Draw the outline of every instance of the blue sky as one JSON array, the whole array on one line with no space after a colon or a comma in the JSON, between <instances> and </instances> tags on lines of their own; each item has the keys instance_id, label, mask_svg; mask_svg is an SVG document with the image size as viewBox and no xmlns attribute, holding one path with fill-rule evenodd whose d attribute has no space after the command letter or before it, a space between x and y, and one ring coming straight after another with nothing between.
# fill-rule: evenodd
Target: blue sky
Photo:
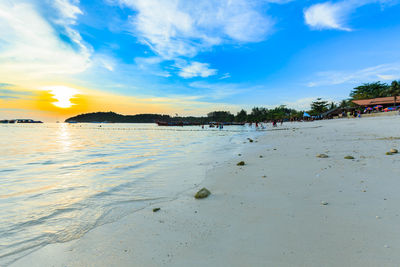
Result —
<instances>
[{"instance_id":1,"label":"blue sky","mask_svg":"<svg viewBox=\"0 0 400 267\"><path fill-rule=\"evenodd\" d=\"M270 107L283 104L300 109L307 109L312 100L319 96L335 102L347 97L351 89L360 83L378 81L389 82L400 77L400 2L396 0L333 1L269 0L205 0L201 1L179 0L29 0L2 0L0 5L0 58L0 82L22 87L41 88L45 85L63 85L142 99L170 99L178 108L181 102L190 102L192 107L181 112L197 114L204 111L198 107L216 108L223 107L236 111L241 107L249 109L255 105ZM1 99L12 99L9 94Z\"/></svg>"}]
</instances>

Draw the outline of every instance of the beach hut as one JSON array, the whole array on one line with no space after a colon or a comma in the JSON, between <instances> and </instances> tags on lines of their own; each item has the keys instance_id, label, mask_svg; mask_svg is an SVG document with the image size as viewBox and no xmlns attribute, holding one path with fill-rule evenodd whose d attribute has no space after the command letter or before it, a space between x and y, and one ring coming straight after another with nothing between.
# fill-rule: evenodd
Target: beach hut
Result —
<instances>
[{"instance_id":1,"label":"beach hut","mask_svg":"<svg viewBox=\"0 0 400 267\"><path fill-rule=\"evenodd\" d=\"M380 106L380 108L393 107L395 103L394 101L394 97L381 97L379 98L366 99L358 100L352 100L353 103L364 107L374 107Z\"/></svg>"}]
</instances>

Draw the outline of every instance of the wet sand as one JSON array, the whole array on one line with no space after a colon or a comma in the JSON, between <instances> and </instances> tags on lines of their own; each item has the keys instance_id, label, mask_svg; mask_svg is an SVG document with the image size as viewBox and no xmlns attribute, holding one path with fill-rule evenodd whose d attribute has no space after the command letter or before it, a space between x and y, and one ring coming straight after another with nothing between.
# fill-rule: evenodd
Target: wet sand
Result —
<instances>
[{"instance_id":1,"label":"wet sand","mask_svg":"<svg viewBox=\"0 0 400 267\"><path fill-rule=\"evenodd\" d=\"M400 149L400 116L370 118L337 120L303 123L286 123L275 131L269 131L251 143L247 141L241 154L210 171L202 184L185 192L173 201L155 204L113 223L95 228L80 239L60 244L49 245L15 262L13 266L243 266L400 266L400 154L385 155L392 148ZM212 193L207 199L197 200L192 197L202 187L208 188ZM316 154L326 154L329 158L317 158ZM235 164L243 160L246 164L242 167ZM354 159L343 159L350 154ZM157 212L153 212L153 208L162 208Z\"/></svg>"}]
</instances>

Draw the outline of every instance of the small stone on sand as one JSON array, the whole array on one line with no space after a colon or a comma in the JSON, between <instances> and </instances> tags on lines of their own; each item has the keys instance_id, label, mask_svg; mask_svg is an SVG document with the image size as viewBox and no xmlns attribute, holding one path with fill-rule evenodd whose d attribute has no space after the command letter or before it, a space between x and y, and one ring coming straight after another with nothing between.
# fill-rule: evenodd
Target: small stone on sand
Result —
<instances>
[{"instance_id":1,"label":"small stone on sand","mask_svg":"<svg viewBox=\"0 0 400 267\"><path fill-rule=\"evenodd\" d=\"M322 158L328 158L328 155L324 154L317 154L317 156L315 157Z\"/></svg>"},{"instance_id":2,"label":"small stone on sand","mask_svg":"<svg viewBox=\"0 0 400 267\"><path fill-rule=\"evenodd\" d=\"M153 212L158 212L160 209L161 208L153 208Z\"/></svg>"},{"instance_id":3,"label":"small stone on sand","mask_svg":"<svg viewBox=\"0 0 400 267\"><path fill-rule=\"evenodd\" d=\"M250 142L254 142L253 141L251 138L248 138L249 143Z\"/></svg>"},{"instance_id":4,"label":"small stone on sand","mask_svg":"<svg viewBox=\"0 0 400 267\"><path fill-rule=\"evenodd\" d=\"M390 152L394 154L399 152L398 151L397 149L396 149L391 149Z\"/></svg>"},{"instance_id":5,"label":"small stone on sand","mask_svg":"<svg viewBox=\"0 0 400 267\"><path fill-rule=\"evenodd\" d=\"M354 159L354 157L352 156L345 156L344 159Z\"/></svg>"},{"instance_id":6,"label":"small stone on sand","mask_svg":"<svg viewBox=\"0 0 400 267\"><path fill-rule=\"evenodd\" d=\"M260 154L259 158L263 158L262 154L261 156Z\"/></svg>"},{"instance_id":7,"label":"small stone on sand","mask_svg":"<svg viewBox=\"0 0 400 267\"><path fill-rule=\"evenodd\" d=\"M323 201L322 200L320 204L325 206L329 204L327 203L329 202Z\"/></svg>"},{"instance_id":8,"label":"small stone on sand","mask_svg":"<svg viewBox=\"0 0 400 267\"><path fill-rule=\"evenodd\" d=\"M386 155L393 155L393 153L391 152L386 152Z\"/></svg>"},{"instance_id":9,"label":"small stone on sand","mask_svg":"<svg viewBox=\"0 0 400 267\"><path fill-rule=\"evenodd\" d=\"M194 197L197 199L202 199L208 197L211 193L208 189L204 188L201 189L196 193Z\"/></svg>"},{"instance_id":10,"label":"small stone on sand","mask_svg":"<svg viewBox=\"0 0 400 267\"><path fill-rule=\"evenodd\" d=\"M243 161L239 161L241 162L237 163L237 166L244 166L245 164L245 162Z\"/></svg>"}]
</instances>

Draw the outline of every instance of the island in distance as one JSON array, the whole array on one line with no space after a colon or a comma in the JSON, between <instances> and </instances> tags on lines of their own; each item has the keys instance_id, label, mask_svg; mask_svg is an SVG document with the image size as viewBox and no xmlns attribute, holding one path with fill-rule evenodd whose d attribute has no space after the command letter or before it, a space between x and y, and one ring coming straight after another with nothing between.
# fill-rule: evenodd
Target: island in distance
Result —
<instances>
[{"instance_id":1,"label":"island in distance","mask_svg":"<svg viewBox=\"0 0 400 267\"><path fill-rule=\"evenodd\" d=\"M183 122L191 123L206 124L210 122L215 121L234 122L235 116L229 112L225 111L216 111L208 114L207 117L196 117L192 116L184 117L172 117L168 115L154 114L146 114L126 115L118 114L114 112L98 112L82 114L66 119L65 122L70 123L154 123L162 121L163 122Z\"/></svg>"},{"instance_id":2,"label":"island in distance","mask_svg":"<svg viewBox=\"0 0 400 267\"><path fill-rule=\"evenodd\" d=\"M37 121L30 119L13 119L11 120L0 120L0 123L4 124L11 123L44 123L41 121Z\"/></svg>"}]
</instances>

